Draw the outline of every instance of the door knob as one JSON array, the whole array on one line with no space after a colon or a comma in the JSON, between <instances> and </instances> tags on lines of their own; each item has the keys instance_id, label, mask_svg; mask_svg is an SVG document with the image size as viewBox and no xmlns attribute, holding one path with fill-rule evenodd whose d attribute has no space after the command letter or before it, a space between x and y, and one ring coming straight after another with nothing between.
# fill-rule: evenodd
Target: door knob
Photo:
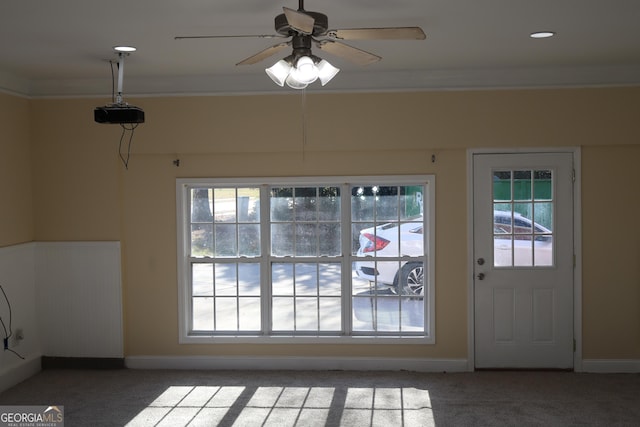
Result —
<instances>
[{"instance_id":1,"label":"door knob","mask_svg":"<svg viewBox=\"0 0 640 427\"><path fill-rule=\"evenodd\" d=\"M483 265L485 262L484 258L478 258L477 263L479 265Z\"/></svg>"},{"instance_id":2,"label":"door knob","mask_svg":"<svg viewBox=\"0 0 640 427\"><path fill-rule=\"evenodd\" d=\"M480 273L477 275L477 279L479 280L483 280L485 278L485 274L484 273Z\"/></svg>"}]
</instances>

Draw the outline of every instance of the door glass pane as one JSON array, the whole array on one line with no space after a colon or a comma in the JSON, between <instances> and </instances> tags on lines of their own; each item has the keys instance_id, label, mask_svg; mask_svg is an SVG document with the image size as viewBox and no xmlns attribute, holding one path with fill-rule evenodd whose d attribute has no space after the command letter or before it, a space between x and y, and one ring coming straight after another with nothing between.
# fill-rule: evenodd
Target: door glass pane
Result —
<instances>
[{"instance_id":1,"label":"door glass pane","mask_svg":"<svg viewBox=\"0 0 640 427\"><path fill-rule=\"evenodd\" d=\"M552 171L548 170L514 170L493 172L493 207L494 267L518 267L553 266L553 224ZM510 195L508 190L512 190Z\"/></svg>"},{"instance_id":2,"label":"door glass pane","mask_svg":"<svg viewBox=\"0 0 640 427\"><path fill-rule=\"evenodd\" d=\"M551 233L553 226L552 220L553 216L553 203L542 202L544 203L534 203L534 221L538 226L535 231L537 234L546 233Z\"/></svg>"},{"instance_id":3,"label":"door glass pane","mask_svg":"<svg viewBox=\"0 0 640 427\"><path fill-rule=\"evenodd\" d=\"M552 200L552 176L551 171L547 170L538 170L534 172L534 200Z\"/></svg>"},{"instance_id":4,"label":"door glass pane","mask_svg":"<svg viewBox=\"0 0 640 427\"><path fill-rule=\"evenodd\" d=\"M531 235L518 235L514 237L513 243L514 249L514 261L513 265L522 267L529 266L533 266L533 255L532 244L533 240Z\"/></svg>"},{"instance_id":5,"label":"door glass pane","mask_svg":"<svg viewBox=\"0 0 640 427\"><path fill-rule=\"evenodd\" d=\"M511 171L495 171L493 175L493 201L508 201L512 199L511 194Z\"/></svg>"},{"instance_id":6,"label":"door glass pane","mask_svg":"<svg viewBox=\"0 0 640 427\"><path fill-rule=\"evenodd\" d=\"M514 180L513 185L513 200L531 200L531 171L526 170L524 171L513 171Z\"/></svg>"},{"instance_id":7,"label":"door glass pane","mask_svg":"<svg viewBox=\"0 0 640 427\"><path fill-rule=\"evenodd\" d=\"M544 236L536 236L534 244L534 264L537 266L553 266L553 235L546 235Z\"/></svg>"},{"instance_id":8,"label":"door glass pane","mask_svg":"<svg viewBox=\"0 0 640 427\"><path fill-rule=\"evenodd\" d=\"M509 234L498 234L494 236L494 267L509 267L513 265L513 245L512 236Z\"/></svg>"},{"instance_id":9,"label":"door glass pane","mask_svg":"<svg viewBox=\"0 0 640 427\"><path fill-rule=\"evenodd\" d=\"M532 220L531 222L533 207L533 203L514 203L514 215L513 219L514 233L517 234L532 234Z\"/></svg>"}]
</instances>

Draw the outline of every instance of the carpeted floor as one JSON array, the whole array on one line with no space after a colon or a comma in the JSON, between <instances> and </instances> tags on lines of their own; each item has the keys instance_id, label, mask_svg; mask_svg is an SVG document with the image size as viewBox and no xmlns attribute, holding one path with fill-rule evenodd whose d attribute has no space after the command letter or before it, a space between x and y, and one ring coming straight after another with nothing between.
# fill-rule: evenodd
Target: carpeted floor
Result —
<instances>
[{"instance_id":1,"label":"carpeted floor","mask_svg":"<svg viewBox=\"0 0 640 427\"><path fill-rule=\"evenodd\" d=\"M49 369L0 394L0 405L63 405L66 427L126 426L333 426L586 426L640 426L640 374L582 374L567 372L499 372L443 373L326 371L239 371L63 370Z\"/></svg>"}]
</instances>

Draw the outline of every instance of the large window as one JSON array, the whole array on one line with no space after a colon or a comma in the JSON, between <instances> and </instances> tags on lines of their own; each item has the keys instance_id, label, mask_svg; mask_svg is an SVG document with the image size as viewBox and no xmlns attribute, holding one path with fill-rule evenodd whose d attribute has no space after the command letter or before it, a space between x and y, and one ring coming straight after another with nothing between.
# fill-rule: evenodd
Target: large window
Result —
<instances>
[{"instance_id":1,"label":"large window","mask_svg":"<svg viewBox=\"0 0 640 427\"><path fill-rule=\"evenodd\" d=\"M383 340L407 340L415 342L433 342L433 218L434 182L431 176L392 177L255 179L177 179L178 221L178 258L180 297L180 342L296 342L302 340L376 342Z\"/></svg>"}]
</instances>

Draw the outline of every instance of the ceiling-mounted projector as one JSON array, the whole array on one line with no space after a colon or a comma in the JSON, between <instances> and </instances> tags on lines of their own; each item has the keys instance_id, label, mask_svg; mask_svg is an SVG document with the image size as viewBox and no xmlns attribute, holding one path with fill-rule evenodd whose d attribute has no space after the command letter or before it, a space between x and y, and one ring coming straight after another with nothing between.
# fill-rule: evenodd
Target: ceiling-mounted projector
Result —
<instances>
[{"instance_id":1,"label":"ceiling-mounted projector","mask_svg":"<svg viewBox=\"0 0 640 427\"><path fill-rule=\"evenodd\" d=\"M94 118L96 123L119 124L129 124L144 123L145 117L144 111L138 107L125 104L123 105L113 104L102 107L96 107L94 110Z\"/></svg>"},{"instance_id":2,"label":"ceiling-mounted projector","mask_svg":"<svg viewBox=\"0 0 640 427\"><path fill-rule=\"evenodd\" d=\"M145 119L144 111L138 107L130 105L123 101L122 90L124 66L124 57L129 54L117 48L119 57L118 62L118 91L115 99L115 103L100 107L94 108L94 119L96 123L119 124L135 124L144 123Z\"/></svg>"}]
</instances>

